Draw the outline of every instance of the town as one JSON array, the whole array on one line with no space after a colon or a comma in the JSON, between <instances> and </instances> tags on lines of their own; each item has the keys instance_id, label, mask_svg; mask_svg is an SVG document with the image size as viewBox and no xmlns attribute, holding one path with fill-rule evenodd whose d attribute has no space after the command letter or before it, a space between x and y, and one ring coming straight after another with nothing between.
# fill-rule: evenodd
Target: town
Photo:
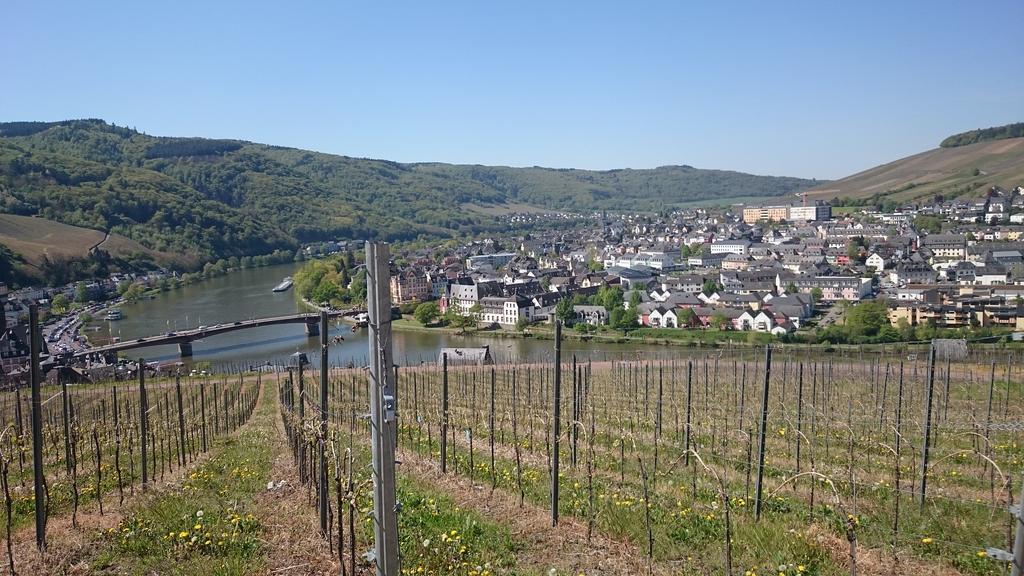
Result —
<instances>
[{"instance_id":1,"label":"town","mask_svg":"<svg viewBox=\"0 0 1024 576\"><path fill-rule=\"evenodd\" d=\"M789 205L735 206L725 210L695 209L654 216L592 214L572 230L472 241L449 252L421 248L403 256L408 263L394 270L391 280L391 300L411 311L416 303L435 301L436 312L428 303L420 317L427 325L456 314L476 325L517 331L558 318L582 330L643 328L767 333L782 339L812 328L822 329L842 317L842 310L866 300L885 301L887 326L875 326L874 341L896 341L913 330L965 330L989 328L1007 333L1024 329L1020 308L1024 287L1024 197L1019 186L1011 191L993 187L982 199L907 204L883 212L872 206L842 208L841 214L824 201Z\"/></svg>"},{"instance_id":2,"label":"town","mask_svg":"<svg viewBox=\"0 0 1024 576\"><path fill-rule=\"evenodd\" d=\"M392 303L424 325L522 332L559 319L585 335L602 331L666 339L686 334L711 343L722 340L760 342L765 338L786 339L815 334L843 320L844 312L864 301L884 302L887 323L856 341L862 343L904 340L917 329L920 338L939 330L978 331L1008 338L1024 328L1024 188L992 189L982 198L902 205L883 211L874 206L833 207L827 202L689 209L662 214L517 214L504 216L510 230L528 223L537 232L527 235L474 239L449 250L398 246L390 284ZM162 270L44 288L0 289L4 313L0 336L0 355L6 379L16 381L28 365L28 304L37 300L48 314L44 341L55 357L87 348L83 327L104 309L152 290L167 289L183 281L180 275ZM294 258L313 259L353 249L356 243L341 241L307 245ZM241 265L234 260L206 269L209 274Z\"/></svg>"}]
</instances>

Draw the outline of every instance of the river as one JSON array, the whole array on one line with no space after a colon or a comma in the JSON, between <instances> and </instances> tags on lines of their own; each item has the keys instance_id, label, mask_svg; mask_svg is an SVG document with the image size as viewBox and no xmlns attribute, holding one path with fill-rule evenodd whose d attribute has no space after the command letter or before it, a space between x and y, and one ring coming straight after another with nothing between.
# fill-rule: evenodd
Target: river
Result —
<instances>
[{"instance_id":1,"label":"river","mask_svg":"<svg viewBox=\"0 0 1024 576\"><path fill-rule=\"evenodd\" d=\"M293 275L299 264L284 264L253 269L238 270L222 276L202 281L121 307L125 318L118 321L102 321L101 333L107 331L123 340L132 340L173 331L255 318L292 314L305 311L293 289L280 293L270 291L283 277ZM183 360L187 363L208 362L214 367L246 366L270 361L276 363L286 362L288 356L298 351L309 353L312 361L319 353L319 339L308 337L302 324L286 324L241 330L193 342L193 358ZM485 335L459 336L443 332L397 331L393 332L394 357L399 364L408 365L436 361L440 348L448 346L473 347L489 345L496 362L532 362L549 360L553 355L553 341L525 338L489 337ZM674 349L657 345L600 343L565 340L562 353L567 359L571 354L596 359L636 358L638 354L651 358L671 356ZM330 336L343 336L344 342L330 344L330 362L334 365L365 365L368 353L368 335L365 329L353 332L348 324L339 322L331 327ZM131 356L144 356L147 361L174 362L180 360L176 344L138 349L127 352Z\"/></svg>"}]
</instances>

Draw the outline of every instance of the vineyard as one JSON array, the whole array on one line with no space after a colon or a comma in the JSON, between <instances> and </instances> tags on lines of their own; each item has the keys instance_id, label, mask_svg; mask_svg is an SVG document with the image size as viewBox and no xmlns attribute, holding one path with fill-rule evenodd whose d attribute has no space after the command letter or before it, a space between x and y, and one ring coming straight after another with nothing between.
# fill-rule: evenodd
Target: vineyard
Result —
<instances>
[{"instance_id":1,"label":"vineyard","mask_svg":"<svg viewBox=\"0 0 1024 576\"><path fill-rule=\"evenodd\" d=\"M397 368L398 519L402 572L409 574L914 574L1006 574L1009 565L990 556L987 548L1011 549L1015 519L1008 510L1019 494L1024 463L1024 393L1015 353L978 348L964 355L882 350L826 353L789 349L700 352L684 350L671 360L593 361L576 357L529 365L465 366L445 363ZM5 501L5 554L10 572L211 573L373 573L364 555L373 542L370 397L373 388L366 369L333 367L324 375L312 366L281 365L272 371L154 378L101 385L43 388L41 407L48 552L36 552L31 524L35 513L29 400L21 390L0 397L0 473ZM61 537L83 541L69 550Z\"/></svg>"}]
</instances>

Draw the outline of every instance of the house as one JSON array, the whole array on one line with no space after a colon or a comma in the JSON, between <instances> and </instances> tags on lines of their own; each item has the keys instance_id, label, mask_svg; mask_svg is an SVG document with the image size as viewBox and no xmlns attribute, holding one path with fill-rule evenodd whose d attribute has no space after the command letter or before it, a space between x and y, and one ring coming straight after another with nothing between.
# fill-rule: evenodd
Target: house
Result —
<instances>
[{"instance_id":1,"label":"house","mask_svg":"<svg viewBox=\"0 0 1024 576\"><path fill-rule=\"evenodd\" d=\"M901 262L890 275L890 281L894 284L900 285L915 284L931 284L935 282L937 278L937 273L931 266L923 262Z\"/></svg>"},{"instance_id":2,"label":"house","mask_svg":"<svg viewBox=\"0 0 1024 576\"><path fill-rule=\"evenodd\" d=\"M974 276L974 284L986 286L1007 284L1009 280L1009 276L1006 267L1002 264L998 262L991 262L981 265L975 265Z\"/></svg>"},{"instance_id":3,"label":"house","mask_svg":"<svg viewBox=\"0 0 1024 576\"><path fill-rule=\"evenodd\" d=\"M637 288L644 289L654 280L654 274L651 269L643 266L635 266L632 268L624 268L616 266L608 270L609 274L620 278L620 282L624 290Z\"/></svg>"},{"instance_id":4,"label":"house","mask_svg":"<svg viewBox=\"0 0 1024 576\"><path fill-rule=\"evenodd\" d=\"M481 312L480 319L485 324L497 324L504 327L514 327L522 318L533 322L533 303L524 296L503 297L499 296L489 296L480 299Z\"/></svg>"},{"instance_id":5,"label":"house","mask_svg":"<svg viewBox=\"0 0 1024 576\"><path fill-rule=\"evenodd\" d=\"M932 234L924 237L922 241L922 248L927 248L936 260L963 260L966 256L966 237L956 234Z\"/></svg>"},{"instance_id":6,"label":"house","mask_svg":"<svg viewBox=\"0 0 1024 576\"><path fill-rule=\"evenodd\" d=\"M608 311L602 306L576 305L573 308L577 321L583 323L596 326L607 324L609 317Z\"/></svg>"},{"instance_id":7,"label":"house","mask_svg":"<svg viewBox=\"0 0 1024 576\"><path fill-rule=\"evenodd\" d=\"M750 256L729 253L723 260L721 267L724 270L746 270L750 266L751 260Z\"/></svg>"},{"instance_id":8,"label":"house","mask_svg":"<svg viewBox=\"0 0 1024 576\"><path fill-rule=\"evenodd\" d=\"M410 268L390 277L390 293L393 304L401 304L416 301L422 301L428 299L432 293L432 283L428 281L427 276L421 271L415 268Z\"/></svg>"},{"instance_id":9,"label":"house","mask_svg":"<svg viewBox=\"0 0 1024 576\"><path fill-rule=\"evenodd\" d=\"M478 304L482 298L501 294L501 285L496 282L477 282L469 278L461 278L449 286L449 294L441 300L441 308L443 313L450 307L454 307L457 312L463 315L469 314L471 309Z\"/></svg>"},{"instance_id":10,"label":"house","mask_svg":"<svg viewBox=\"0 0 1024 576\"><path fill-rule=\"evenodd\" d=\"M23 323L12 326L0 333L0 376L7 378L15 374L27 370L30 362L30 332L28 324ZM41 351L44 355L49 353L46 342L40 335Z\"/></svg>"},{"instance_id":11,"label":"house","mask_svg":"<svg viewBox=\"0 0 1024 576\"><path fill-rule=\"evenodd\" d=\"M733 323L737 330L745 331L770 332L776 324L774 317L766 311L761 311L745 310L740 315Z\"/></svg>"},{"instance_id":12,"label":"house","mask_svg":"<svg viewBox=\"0 0 1024 576\"><path fill-rule=\"evenodd\" d=\"M865 262L865 267L873 269L877 273L881 272L887 265L887 260L877 252L872 252Z\"/></svg>"},{"instance_id":13,"label":"house","mask_svg":"<svg viewBox=\"0 0 1024 576\"><path fill-rule=\"evenodd\" d=\"M445 347L440 350L438 360L438 365L442 365L446 356L448 365L452 366L493 365L494 361L491 355L489 346L485 346L477 348L465 348Z\"/></svg>"},{"instance_id":14,"label":"house","mask_svg":"<svg viewBox=\"0 0 1024 576\"><path fill-rule=\"evenodd\" d=\"M645 325L652 327L656 327L673 328L678 327L678 318L675 312L674 308L663 306L656 306L646 317L646 321Z\"/></svg>"}]
</instances>

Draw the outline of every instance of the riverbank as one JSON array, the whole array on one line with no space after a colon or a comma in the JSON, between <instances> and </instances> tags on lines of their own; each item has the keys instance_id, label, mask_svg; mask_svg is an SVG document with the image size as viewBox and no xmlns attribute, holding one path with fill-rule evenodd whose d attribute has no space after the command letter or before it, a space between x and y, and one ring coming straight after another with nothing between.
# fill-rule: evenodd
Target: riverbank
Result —
<instances>
[{"instance_id":1,"label":"riverbank","mask_svg":"<svg viewBox=\"0 0 1024 576\"><path fill-rule=\"evenodd\" d=\"M652 345L670 347L726 349L741 348L759 348L769 344L779 347L798 347L803 349L830 352L834 350L867 350L897 347L905 350L922 351L927 350L928 342L921 341L866 344L846 344L791 342L784 341L766 333L708 329L700 330L654 328L639 328L624 334L605 328L592 332L583 332L565 327L562 331L563 340L604 344L619 344ZM471 338L528 339L543 341L554 341L554 326L549 324L533 324L521 332L501 328L483 329L459 329L442 326L424 326L417 321L409 318L402 318L391 321L393 330ZM971 341L972 346L1012 349L1024 348L1024 342Z\"/></svg>"}]
</instances>

